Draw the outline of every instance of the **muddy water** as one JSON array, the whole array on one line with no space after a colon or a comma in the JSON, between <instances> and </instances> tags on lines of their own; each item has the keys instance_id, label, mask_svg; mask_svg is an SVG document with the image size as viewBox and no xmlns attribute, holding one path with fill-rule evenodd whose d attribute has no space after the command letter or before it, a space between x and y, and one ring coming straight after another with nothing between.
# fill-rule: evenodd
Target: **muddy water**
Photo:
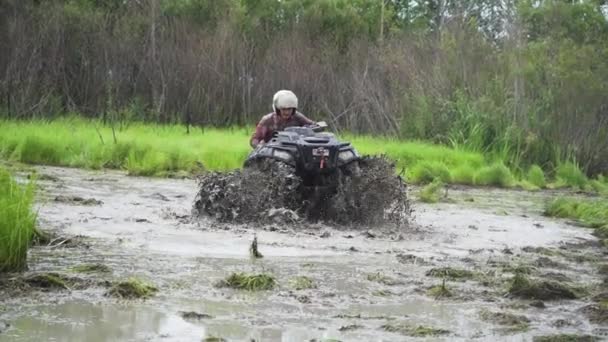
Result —
<instances>
[{"instance_id":1,"label":"muddy water","mask_svg":"<svg viewBox=\"0 0 608 342\"><path fill-rule=\"evenodd\" d=\"M563 333L603 336L605 327L582 314L579 309L592 303L591 297L603 284L597 269L607 259L588 230L541 216L544 201L561 193L534 193L483 189L451 189L448 194L449 202L427 205L414 202L413 227L396 232L376 227L355 231L316 225L291 227L283 224L260 226L219 224L209 220L191 220L190 212L197 189L194 181L129 177L119 172L94 172L71 169L40 167L39 172L59 179L42 181L38 204L40 226L65 237L81 236L72 244L58 238L51 246L34 247L29 254L30 273L51 271L101 282L119 280L133 276L148 280L159 288L158 295L148 300L129 301L107 298L103 285L93 285L84 289L37 291L14 296L0 295L0 341L102 341L115 340L138 341L200 341L203 337L217 336L232 341L300 341L331 339L346 341L399 341L420 339L382 326L405 324L449 330L449 334L425 338L429 340L531 341L534 336ZM507 282L513 275L506 266L530 265L538 276L567 279L568 283L587 289L587 294L576 300L546 301L543 309L530 306L531 300L516 299L506 295ZM214 283L233 272L269 272L276 276L279 285L275 290L253 293L215 287ZM430 269L448 266L483 274L483 279L445 280L453 295L449 298L435 298L426 294L429 287L443 283L442 279L425 275ZM483 310L525 316L529 321L527 329L519 329L482 319ZM84 263L101 263L112 268L109 274L74 274L70 268ZM289 279L305 275L315 281L316 289L294 290ZM255 233L263 259L250 260L248 249ZM55 201L56 196L90 198L102 202ZM191 311L210 316L199 320L185 319L180 313Z\"/></svg>"}]
</instances>

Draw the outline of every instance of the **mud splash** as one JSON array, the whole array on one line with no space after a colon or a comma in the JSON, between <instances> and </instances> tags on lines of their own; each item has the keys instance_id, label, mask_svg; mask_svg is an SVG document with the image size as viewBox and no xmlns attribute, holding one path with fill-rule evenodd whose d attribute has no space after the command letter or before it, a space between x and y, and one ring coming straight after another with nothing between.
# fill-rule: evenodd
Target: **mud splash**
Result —
<instances>
[{"instance_id":1,"label":"mud splash","mask_svg":"<svg viewBox=\"0 0 608 342\"><path fill-rule=\"evenodd\" d=\"M364 157L357 163L351 164L330 176L332 184L337 184L337 188L327 191L305 186L302 179L297 175L294 168L283 163L263 160L251 167L227 173L209 173L199 177L199 190L194 207L199 215L210 216L220 221L237 223L250 222L269 223L273 222L294 223L305 220L309 222L319 222L341 225L395 224L400 226L407 225L410 209L406 186L402 179L394 174L394 164L386 158L382 157Z\"/></svg>"}]
</instances>

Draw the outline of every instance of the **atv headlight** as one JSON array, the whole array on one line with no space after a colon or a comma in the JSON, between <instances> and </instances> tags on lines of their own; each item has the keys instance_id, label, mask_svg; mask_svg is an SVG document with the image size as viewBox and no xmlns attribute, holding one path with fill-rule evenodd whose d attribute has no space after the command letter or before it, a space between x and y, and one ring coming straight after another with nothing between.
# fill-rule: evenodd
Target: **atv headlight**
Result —
<instances>
[{"instance_id":1,"label":"atv headlight","mask_svg":"<svg viewBox=\"0 0 608 342\"><path fill-rule=\"evenodd\" d=\"M286 161L291 161L292 157L291 154L285 151L279 150L275 150L274 153L274 157Z\"/></svg>"},{"instance_id":2,"label":"atv headlight","mask_svg":"<svg viewBox=\"0 0 608 342\"><path fill-rule=\"evenodd\" d=\"M345 150L347 151L343 151L339 152L338 157L339 161L343 162L347 162L355 158L355 156L354 152L350 150Z\"/></svg>"}]
</instances>

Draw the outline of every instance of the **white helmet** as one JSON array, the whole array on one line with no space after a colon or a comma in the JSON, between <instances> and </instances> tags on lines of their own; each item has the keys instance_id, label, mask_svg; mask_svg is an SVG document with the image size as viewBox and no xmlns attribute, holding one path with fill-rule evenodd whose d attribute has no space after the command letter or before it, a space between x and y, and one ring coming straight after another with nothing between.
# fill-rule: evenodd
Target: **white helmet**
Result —
<instances>
[{"instance_id":1,"label":"white helmet","mask_svg":"<svg viewBox=\"0 0 608 342\"><path fill-rule=\"evenodd\" d=\"M296 109L298 106L298 100L296 96L292 91L286 90L281 90L276 92L273 98L273 108L276 112L281 109L292 108Z\"/></svg>"}]
</instances>

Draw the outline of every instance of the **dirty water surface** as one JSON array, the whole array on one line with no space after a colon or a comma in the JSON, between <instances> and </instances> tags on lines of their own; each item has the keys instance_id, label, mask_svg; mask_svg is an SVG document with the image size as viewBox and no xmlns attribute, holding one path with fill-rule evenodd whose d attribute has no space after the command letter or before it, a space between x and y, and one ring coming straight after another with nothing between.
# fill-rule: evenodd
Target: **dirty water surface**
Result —
<instances>
[{"instance_id":1,"label":"dirty water surface","mask_svg":"<svg viewBox=\"0 0 608 342\"><path fill-rule=\"evenodd\" d=\"M582 340L601 340L607 338L608 282L606 253L590 230L541 215L546 199L564 194L559 192L534 193L491 189L450 188L447 202L429 205L412 201L413 214L409 227L397 230L376 226L352 228L278 221L263 225L221 223L191 215L197 189L195 180L130 177L121 172L38 167L38 172L48 176L40 180L37 204L39 227L53 234L51 238L29 250L29 271L0 278L0 341L198 341L213 337L230 341L395 341L423 340L444 341L531 341L557 335L580 336ZM217 285L234 274L270 275L274 282L266 290L252 291ZM117 285L132 279L142 280L152 290L142 299L113 295ZM250 247L255 236L258 254L254 259Z\"/></svg>"}]
</instances>

